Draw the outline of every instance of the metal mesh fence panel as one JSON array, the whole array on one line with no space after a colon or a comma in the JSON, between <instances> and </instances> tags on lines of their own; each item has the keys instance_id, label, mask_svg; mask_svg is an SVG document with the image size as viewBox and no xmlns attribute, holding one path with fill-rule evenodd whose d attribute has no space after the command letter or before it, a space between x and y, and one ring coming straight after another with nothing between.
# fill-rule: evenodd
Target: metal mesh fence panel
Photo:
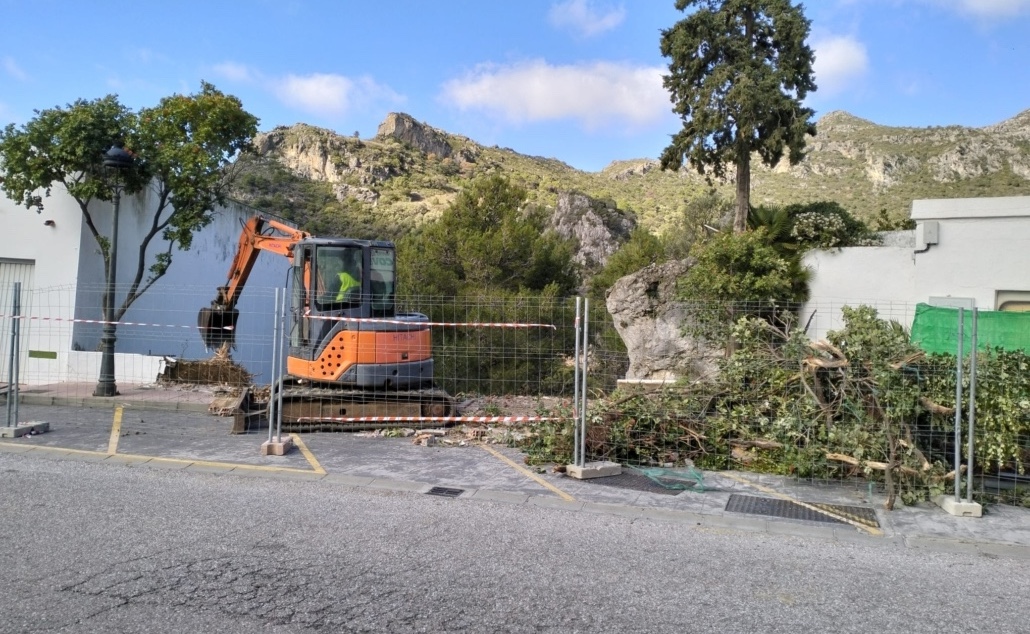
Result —
<instances>
[{"instance_id":1,"label":"metal mesh fence panel","mask_svg":"<svg viewBox=\"0 0 1030 634\"><path fill-rule=\"evenodd\" d=\"M956 353L922 350L909 336L917 305L899 303L827 302L802 308L769 305L678 305L632 323L616 323L602 302L592 302L578 325L574 299L509 294L457 298L397 296L395 316L354 320L342 331L354 335L383 329L383 321L408 324L388 327L405 335L361 360L370 364L409 353L406 333L427 329L431 364L423 366L425 385L385 379L372 392L395 400L429 387L446 395L453 409L417 408L395 424L492 424L508 426L510 439L533 462L569 463L573 458L575 366L586 367L586 459L642 467L678 467L775 473L807 482L878 488L908 502L954 491L954 452L958 445L960 488L980 500L1030 504L1030 363L1022 349L1008 349L986 340L978 341L974 403L970 402L972 372L968 326L961 384L957 384ZM211 288L182 286L153 288L118 319L115 372L119 403L145 398L148 391L160 389L170 407L204 416L229 412L234 397L249 388L257 399L269 400L279 371L273 365L275 345L281 344L288 376L305 350L294 341L300 324L316 333L317 326L287 303L283 341L275 341L275 289L253 287L241 296L233 347L220 351L206 349L197 330L197 312L211 302ZM94 404L101 357L103 285L22 290L19 379L23 395L50 394ZM313 414L292 412L294 418L340 418L374 428L383 415L368 403L366 386L361 397ZM1025 337L1026 320L1005 318L1006 341ZM3 350L9 350L10 302L1 306ZM968 419L975 419L972 478L968 479ZM590 332L580 360L576 360L577 327ZM215 423L209 428L229 430L230 422ZM955 420L962 426L956 442Z\"/></svg>"},{"instance_id":2,"label":"metal mesh fence panel","mask_svg":"<svg viewBox=\"0 0 1030 634\"><path fill-rule=\"evenodd\" d=\"M874 305L843 301L807 305L801 315L769 304L684 304L665 313L678 315L679 338L670 335L660 316L650 323L620 324L624 336L633 338L634 351L627 352L611 318L603 309L591 310L590 374L591 396L586 436L587 459L612 461L636 467L678 467L686 465L715 470L740 470L791 476L801 481L878 489L909 503L952 492L956 483L954 456L958 444L958 475L963 497L970 482L974 499L1026 504L1028 491L1024 468L1030 451L1030 397L1024 352L993 347L982 341L977 358L972 480L968 480L970 400L970 346L967 326L961 395L957 393L956 352L924 351L908 335L917 305L893 302ZM671 357L677 358L675 370L666 365ZM1025 323L1007 319L993 323Z\"/></svg>"}]
</instances>

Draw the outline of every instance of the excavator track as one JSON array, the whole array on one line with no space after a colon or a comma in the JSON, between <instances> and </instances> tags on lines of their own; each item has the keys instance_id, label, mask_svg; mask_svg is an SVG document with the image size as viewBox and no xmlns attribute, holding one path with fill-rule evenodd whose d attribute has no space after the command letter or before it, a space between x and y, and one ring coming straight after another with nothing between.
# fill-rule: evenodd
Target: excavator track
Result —
<instances>
[{"instance_id":1,"label":"excavator track","mask_svg":"<svg viewBox=\"0 0 1030 634\"><path fill-rule=\"evenodd\" d=\"M438 427L448 424L447 418L456 416L457 408L455 400L443 390L436 388L390 391L378 391L286 382L282 392L282 430L290 432L345 431L399 427ZM278 402L278 389L272 389L268 408L269 420L274 424Z\"/></svg>"}]
</instances>

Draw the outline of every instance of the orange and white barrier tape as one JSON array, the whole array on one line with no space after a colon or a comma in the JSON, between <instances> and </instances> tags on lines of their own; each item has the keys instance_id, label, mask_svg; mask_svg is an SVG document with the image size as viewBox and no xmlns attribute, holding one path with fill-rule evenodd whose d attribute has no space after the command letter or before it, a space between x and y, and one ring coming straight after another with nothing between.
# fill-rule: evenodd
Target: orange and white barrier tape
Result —
<instances>
[{"instance_id":1,"label":"orange and white barrier tape","mask_svg":"<svg viewBox=\"0 0 1030 634\"><path fill-rule=\"evenodd\" d=\"M76 323L84 323L105 325L132 326L183 328L192 329L198 327L191 325L161 324L155 323L116 321L72 318L48 317L21 315L8 315L0 314L0 319L12 319L34 321L46 321ZM234 326L224 326L219 329L228 330L232 330Z\"/></svg>"},{"instance_id":2,"label":"orange and white barrier tape","mask_svg":"<svg viewBox=\"0 0 1030 634\"><path fill-rule=\"evenodd\" d=\"M381 422L466 422L489 423L511 423L557 421L567 419L561 418L533 416L464 416L440 417L428 416L424 417L418 416L387 416L383 417L298 417L295 421L299 423L308 422L339 422L343 423L354 422L370 423Z\"/></svg>"},{"instance_id":3,"label":"orange and white barrier tape","mask_svg":"<svg viewBox=\"0 0 1030 634\"><path fill-rule=\"evenodd\" d=\"M319 320L340 321L363 323L376 323L433 327L463 327L486 328L545 328L557 330L556 325L539 323L521 323L513 322L509 323L495 322L438 322L401 320L377 318L363 318L316 315L307 314L307 318Z\"/></svg>"},{"instance_id":4,"label":"orange and white barrier tape","mask_svg":"<svg viewBox=\"0 0 1030 634\"><path fill-rule=\"evenodd\" d=\"M429 322L376 318L363 318L307 315L309 319L313 319L362 323L375 323L416 326L435 327L507 328L540 328L558 330L554 324L535 323L521 323L513 322L509 323L493 322ZM12 319L32 321L42 321L97 324L102 325L185 328L191 329L198 326L121 321L110 321L99 319L89 319L0 314L0 319ZM211 330L234 330L232 325L207 328Z\"/></svg>"}]
</instances>

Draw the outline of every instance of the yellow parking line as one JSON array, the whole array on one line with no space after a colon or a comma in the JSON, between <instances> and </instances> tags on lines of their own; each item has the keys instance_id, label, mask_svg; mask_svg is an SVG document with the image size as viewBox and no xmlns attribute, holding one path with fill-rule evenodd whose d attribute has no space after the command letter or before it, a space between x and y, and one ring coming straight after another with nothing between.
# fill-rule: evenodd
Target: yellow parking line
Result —
<instances>
[{"instance_id":1,"label":"yellow parking line","mask_svg":"<svg viewBox=\"0 0 1030 634\"><path fill-rule=\"evenodd\" d=\"M799 500L790 496L750 481L744 478L738 477L728 473L718 473L719 476L726 477L778 498L792 502L813 511L817 512L853 526L874 536L882 536L885 534L880 529L868 526L839 514Z\"/></svg>"},{"instance_id":2,"label":"yellow parking line","mask_svg":"<svg viewBox=\"0 0 1030 634\"><path fill-rule=\"evenodd\" d=\"M112 428L110 435L107 453L110 455L116 454L120 435L120 430L122 422L123 410L123 406L117 406L114 411Z\"/></svg>"},{"instance_id":3,"label":"yellow parking line","mask_svg":"<svg viewBox=\"0 0 1030 634\"><path fill-rule=\"evenodd\" d=\"M280 472L325 475L324 471L319 472L306 469L301 469L286 467L278 467L240 463L223 462L162 457L122 453L116 455L120 458L180 464L201 466L220 467L242 470L270 472ZM36 451L107 457L112 457L108 452L72 449L59 447L37 445L28 448L27 453ZM24 444L5 442L0 442L0 446L20 447L25 448Z\"/></svg>"},{"instance_id":4,"label":"yellow parking line","mask_svg":"<svg viewBox=\"0 0 1030 634\"><path fill-rule=\"evenodd\" d=\"M315 457L297 434L291 434L291 436L298 448L307 461L316 473L325 474L326 472Z\"/></svg>"},{"instance_id":5,"label":"yellow parking line","mask_svg":"<svg viewBox=\"0 0 1030 634\"><path fill-rule=\"evenodd\" d=\"M481 444L480 447L523 474L554 493L564 500L569 501L576 501L573 497L526 468L513 461L499 452L485 444Z\"/></svg>"}]
</instances>

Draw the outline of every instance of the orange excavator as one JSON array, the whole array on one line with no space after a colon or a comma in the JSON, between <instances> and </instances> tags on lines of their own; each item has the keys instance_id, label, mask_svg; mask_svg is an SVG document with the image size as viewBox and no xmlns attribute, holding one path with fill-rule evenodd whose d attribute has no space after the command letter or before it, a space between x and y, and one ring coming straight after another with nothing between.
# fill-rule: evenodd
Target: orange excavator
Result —
<instances>
[{"instance_id":1,"label":"orange excavator","mask_svg":"<svg viewBox=\"0 0 1030 634\"><path fill-rule=\"evenodd\" d=\"M207 348L232 347L239 315L236 305L260 252L267 251L288 258L291 265L287 328L288 340L284 376L272 384L267 416L275 423L281 403L283 429L296 431L339 430L397 425L416 426L420 419L436 419L453 415L457 409L451 396L434 386L430 327L425 314L397 312L395 304L395 247L392 242L317 237L274 220L254 215L244 225L225 285L218 288L216 298L198 314L198 327Z\"/></svg>"}]
</instances>

